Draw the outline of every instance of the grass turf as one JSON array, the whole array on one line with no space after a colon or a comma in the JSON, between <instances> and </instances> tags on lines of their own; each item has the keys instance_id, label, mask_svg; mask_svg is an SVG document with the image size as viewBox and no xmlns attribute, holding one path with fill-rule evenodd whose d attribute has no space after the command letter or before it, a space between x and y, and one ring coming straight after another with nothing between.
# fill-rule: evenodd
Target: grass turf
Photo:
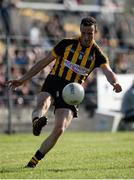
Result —
<instances>
[{"instance_id":1,"label":"grass turf","mask_svg":"<svg viewBox=\"0 0 134 180\"><path fill-rule=\"evenodd\" d=\"M28 169L24 168L24 167L38 148L43 140L48 134L43 134L39 137L35 137L30 134L18 134L10 135L0 134L0 179L95 179L134 179L134 132L114 133L113 134L109 132L105 133L71 132L65 132L56 145L46 156L38 165L35 169Z\"/></svg>"}]
</instances>

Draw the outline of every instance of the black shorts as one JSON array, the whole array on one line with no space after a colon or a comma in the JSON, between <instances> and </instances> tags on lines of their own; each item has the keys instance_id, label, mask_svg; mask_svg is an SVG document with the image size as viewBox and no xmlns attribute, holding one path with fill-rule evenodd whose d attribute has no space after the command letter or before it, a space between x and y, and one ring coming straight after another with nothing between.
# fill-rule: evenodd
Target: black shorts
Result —
<instances>
[{"instance_id":1,"label":"black shorts","mask_svg":"<svg viewBox=\"0 0 134 180\"><path fill-rule=\"evenodd\" d=\"M64 108L71 109L73 111L74 115L74 117L77 117L78 110L78 106L70 105L66 104L63 99L62 96L62 91L65 86L70 83L70 82L59 77L52 75L48 75L41 89L41 91L44 91L50 93L54 100L54 104L53 105L55 106L55 110L59 108Z\"/></svg>"}]
</instances>

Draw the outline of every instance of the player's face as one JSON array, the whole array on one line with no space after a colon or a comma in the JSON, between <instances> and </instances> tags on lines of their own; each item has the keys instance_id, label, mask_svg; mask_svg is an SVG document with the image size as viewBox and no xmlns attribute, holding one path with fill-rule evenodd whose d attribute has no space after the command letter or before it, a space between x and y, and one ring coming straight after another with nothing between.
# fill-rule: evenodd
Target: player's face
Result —
<instances>
[{"instance_id":1,"label":"player's face","mask_svg":"<svg viewBox=\"0 0 134 180\"><path fill-rule=\"evenodd\" d=\"M94 38L95 30L95 26L94 25L88 26L84 26L82 24L80 28L81 34L80 40L82 45L88 47Z\"/></svg>"}]
</instances>

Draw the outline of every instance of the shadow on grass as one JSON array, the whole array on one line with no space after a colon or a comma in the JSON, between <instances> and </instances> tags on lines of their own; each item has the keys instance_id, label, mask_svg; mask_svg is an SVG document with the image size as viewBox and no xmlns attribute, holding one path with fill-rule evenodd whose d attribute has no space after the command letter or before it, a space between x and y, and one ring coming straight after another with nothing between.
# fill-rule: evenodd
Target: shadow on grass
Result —
<instances>
[{"instance_id":1,"label":"shadow on grass","mask_svg":"<svg viewBox=\"0 0 134 180\"><path fill-rule=\"evenodd\" d=\"M56 168L58 169L46 169L47 171L56 172L60 172L75 171L90 171L88 170L93 171L94 171L98 169L99 171L100 169L100 168L70 168L62 169L58 168L60 169ZM102 171L103 170L112 170L117 169L119 170L122 169L120 170L125 169L134 169L134 166L129 166L127 167L105 167L101 168Z\"/></svg>"},{"instance_id":2,"label":"shadow on grass","mask_svg":"<svg viewBox=\"0 0 134 180\"><path fill-rule=\"evenodd\" d=\"M4 168L0 168L0 174L11 173L17 172L21 172L25 170L32 170L33 168L17 167L8 167L6 168L5 166Z\"/></svg>"},{"instance_id":3,"label":"shadow on grass","mask_svg":"<svg viewBox=\"0 0 134 180\"><path fill-rule=\"evenodd\" d=\"M60 169L56 168L58 169L45 169L48 171L57 172L61 172L74 171L81 171L79 170L86 171L90 169L86 168L72 168Z\"/></svg>"},{"instance_id":4,"label":"shadow on grass","mask_svg":"<svg viewBox=\"0 0 134 180\"><path fill-rule=\"evenodd\" d=\"M17 172L21 172L27 170L25 171L30 170L34 170L34 168L30 168L20 167L13 167L15 168L12 167L10 168L1 168L0 170L0 174L11 173ZM56 168L58 169L45 169L46 171L51 172L60 172L75 171L80 171L78 170L86 171L90 169L86 168L70 168L62 169L58 168L60 169Z\"/></svg>"},{"instance_id":5,"label":"shadow on grass","mask_svg":"<svg viewBox=\"0 0 134 180\"><path fill-rule=\"evenodd\" d=\"M79 171L87 171L91 170L89 171L94 171L98 169L99 170L100 170L100 168L93 168L89 167L91 168L86 167L88 168L84 168L78 167L80 168L61 168L45 169L45 170L49 172L56 172L54 173L61 172L66 172L71 171L69 172L74 171L72 172ZM10 173L26 171L30 170L34 170L34 168L27 168L20 166L22 167L9 167L5 168L7 167L0 168L0 174ZM125 167L105 167L101 168L101 169L101 171L104 170L110 170L119 169L117 170L124 169L134 169L134 167L132 164L131 166Z\"/></svg>"}]
</instances>

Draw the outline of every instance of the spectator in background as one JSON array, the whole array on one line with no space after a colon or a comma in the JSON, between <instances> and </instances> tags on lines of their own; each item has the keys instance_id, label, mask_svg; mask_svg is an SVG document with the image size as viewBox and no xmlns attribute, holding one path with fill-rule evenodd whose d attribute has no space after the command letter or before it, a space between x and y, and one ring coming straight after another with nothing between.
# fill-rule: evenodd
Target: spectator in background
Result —
<instances>
[{"instance_id":1,"label":"spectator in background","mask_svg":"<svg viewBox=\"0 0 134 180\"><path fill-rule=\"evenodd\" d=\"M14 94L15 98L14 104L15 103L17 105L22 105L26 106L30 105L32 100L33 100L34 91L32 90L28 81L26 81L23 86L16 90Z\"/></svg>"},{"instance_id":2,"label":"spectator in background","mask_svg":"<svg viewBox=\"0 0 134 180\"><path fill-rule=\"evenodd\" d=\"M20 66L20 68L27 65L28 63L28 57L25 50L21 50L17 49L15 51L15 57L14 62L15 64Z\"/></svg>"},{"instance_id":3,"label":"spectator in background","mask_svg":"<svg viewBox=\"0 0 134 180\"><path fill-rule=\"evenodd\" d=\"M67 6L72 4L77 5L81 4L83 0L57 0L57 3L64 4L66 5L64 6L68 5ZM69 3L69 4L66 3L70 2Z\"/></svg>"},{"instance_id":4,"label":"spectator in background","mask_svg":"<svg viewBox=\"0 0 134 180\"><path fill-rule=\"evenodd\" d=\"M96 4L101 6L112 7L116 7L117 6L117 2L114 0L96 0Z\"/></svg>"},{"instance_id":5,"label":"spectator in background","mask_svg":"<svg viewBox=\"0 0 134 180\"><path fill-rule=\"evenodd\" d=\"M64 30L62 22L60 18L56 13L55 15L51 17L49 21L46 23L45 28L46 34L49 39L49 42L52 46L56 44L59 39L59 38L67 36L66 35L65 30Z\"/></svg>"},{"instance_id":6,"label":"spectator in background","mask_svg":"<svg viewBox=\"0 0 134 180\"><path fill-rule=\"evenodd\" d=\"M0 14L4 27L5 33L8 35L12 33L11 22L10 13L10 9L15 7L16 1L14 0L0 0Z\"/></svg>"},{"instance_id":7,"label":"spectator in background","mask_svg":"<svg viewBox=\"0 0 134 180\"><path fill-rule=\"evenodd\" d=\"M10 34L10 26L11 26L10 22L9 7L8 3L5 3L4 0L0 0L0 13L4 27L6 34Z\"/></svg>"},{"instance_id":8,"label":"spectator in background","mask_svg":"<svg viewBox=\"0 0 134 180\"><path fill-rule=\"evenodd\" d=\"M116 32L117 37L119 46L122 48L128 48L127 38L130 32L129 27L127 20L124 19L122 20L118 23L118 26Z\"/></svg>"},{"instance_id":9,"label":"spectator in background","mask_svg":"<svg viewBox=\"0 0 134 180\"><path fill-rule=\"evenodd\" d=\"M121 52L123 53L117 53L113 63L113 71L116 73L120 74L124 74L129 73L130 66L129 68L128 54L126 53L125 53Z\"/></svg>"},{"instance_id":10,"label":"spectator in background","mask_svg":"<svg viewBox=\"0 0 134 180\"><path fill-rule=\"evenodd\" d=\"M128 130L128 128L131 128L131 126L126 126L129 125L127 124L132 125L133 122L134 124L134 80L131 86L126 92L123 97L121 107L121 111L123 115L123 117L121 121L121 126L125 126L123 127Z\"/></svg>"},{"instance_id":11,"label":"spectator in background","mask_svg":"<svg viewBox=\"0 0 134 180\"><path fill-rule=\"evenodd\" d=\"M6 79L5 74L6 69L4 64L2 63L0 63L0 96L3 96L5 93L5 91L4 91Z\"/></svg>"},{"instance_id":12,"label":"spectator in background","mask_svg":"<svg viewBox=\"0 0 134 180\"><path fill-rule=\"evenodd\" d=\"M86 110L89 114L89 117L93 117L96 109L97 107L97 71L95 70L90 74L90 78L88 78L88 79L84 84L85 91L84 106Z\"/></svg>"},{"instance_id":13,"label":"spectator in background","mask_svg":"<svg viewBox=\"0 0 134 180\"><path fill-rule=\"evenodd\" d=\"M40 46L41 42L41 30L40 29L37 21L34 21L30 29L29 36L30 45L34 46L32 47Z\"/></svg>"}]
</instances>

